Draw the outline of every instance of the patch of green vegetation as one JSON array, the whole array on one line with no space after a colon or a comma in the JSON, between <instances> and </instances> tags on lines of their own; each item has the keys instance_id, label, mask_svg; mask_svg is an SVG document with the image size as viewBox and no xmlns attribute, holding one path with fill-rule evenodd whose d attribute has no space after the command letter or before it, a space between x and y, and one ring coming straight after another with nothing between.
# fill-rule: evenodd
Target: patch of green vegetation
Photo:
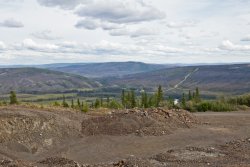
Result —
<instances>
[{"instance_id":1,"label":"patch of green vegetation","mask_svg":"<svg viewBox=\"0 0 250 167\"><path fill-rule=\"evenodd\" d=\"M116 109L120 109L143 108L147 108L162 107L170 109L175 108L179 108L187 110L191 112L204 112L208 111L223 112L240 110L244 110L250 108L250 94L246 95L231 97L226 99L222 96L221 98L214 100L205 100L201 97L199 88L197 88L193 91L189 90L188 93L183 93L180 99L179 103L176 103L173 97L165 95L163 89L160 85L158 89L153 92L148 93L143 89L123 89L118 97L106 96L101 95L101 97L83 97L83 93L79 98L78 94L73 93L65 94L56 94L34 95L24 94L16 95L15 92L11 91L9 96L6 95L1 98L5 100L0 100L0 106L8 104L28 103L36 104L52 106L56 107L60 107L72 109L84 112L88 112L89 110L103 108ZM8 100L5 99L8 97Z\"/></svg>"}]
</instances>

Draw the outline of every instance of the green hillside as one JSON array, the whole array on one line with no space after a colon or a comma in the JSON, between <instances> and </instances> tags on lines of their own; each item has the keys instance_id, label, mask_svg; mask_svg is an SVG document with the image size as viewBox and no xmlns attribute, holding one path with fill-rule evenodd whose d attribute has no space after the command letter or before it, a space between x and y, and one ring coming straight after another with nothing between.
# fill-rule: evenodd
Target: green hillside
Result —
<instances>
[{"instance_id":1,"label":"green hillside","mask_svg":"<svg viewBox=\"0 0 250 167\"><path fill-rule=\"evenodd\" d=\"M154 88L158 85L162 85L167 92L180 91L191 89L198 87L204 92L211 93L239 94L243 93L250 92L250 65L245 64L241 65L230 65L198 66L180 67L165 69L157 70L157 71L141 73L132 75L128 75L121 77L111 77L100 80L103 84L111 86L131 87L135 87Z\"/></svg>"},{"instance_id":2,"label":"green hillside","mask_svg":"<svg viewBox=\"0 0 250 167\"><path fill-rule=\"evenodd\" d=\"M5 93L9 93L9 91L14 90L20 93L45 93L64 92L68 90L77 89L83 89L96 88L100 85L96 82L81 76L59 72L44 69L30 68L8 68L6 69L0 69L0 93L4 94Z\"/></svg>"}]
</instances>

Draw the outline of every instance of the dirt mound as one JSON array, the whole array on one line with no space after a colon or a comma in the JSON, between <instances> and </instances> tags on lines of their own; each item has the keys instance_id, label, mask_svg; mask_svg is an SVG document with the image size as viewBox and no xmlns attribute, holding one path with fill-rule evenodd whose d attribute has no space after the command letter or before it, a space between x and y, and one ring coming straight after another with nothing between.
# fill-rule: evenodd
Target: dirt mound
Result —
<instances>
[{"instance_id":1,"label":"dirt mound","mask_svg":"<svg viewBox=\"0 0 250 167\"><path fill-rule=\"evenodd\" d=\"M80 134L80 126L75 122L66 117L60 116L56 113L45 111L39 111L26 108L19 109L12 107L7 108L0 108L0 140L1 146L3 146L10 151L17 152L29 153L34 154L43 151L44 149L48 149L54 145L59 144L62 140L72 136L76 136Z\"/></svg>"},{"instance_id":2,"label":"dirt mound","mask_svg":"<svg viewBox=\"0 0 250 167\"><path fill-rule=\"evenodd\" d=\"M0 162L0 166L3 167L34 167L32 164L21 160L12 161L10 160L3 160L1 161Z\"/></svg>"},{"instance_id":3,"label":"dirt mound","mask_svg":"<svg viewBox=\"0 0 250 167\"><path fill-rule=\"evenodd\" d=\"M188 147L184 149L169 150L168 152L158 154L149 158L142 158L132 157L125 160L122 160L116 163L108 164L89 165L89 167L135 167L133 166L142 167L156 167L154 166L160 167L171 166L175 167L184 166L191 166L195 167L204 166L216 166L229 167L227 166L234 167L250 167L250 138L246 139L233 141L220 146L201 148L203 147Z\"/></svg>"},{"instance_id":4,"label":"dirt mound","mask_svg":"<svg viewBox=\"0 0 250 167\"><path fill-rule=\"evenodd\" d=\"M96 116L86 119L82 123L82 133L87 136L94 135L126 135L130 134L145 135L159 136L160 135L170 134L174 130L178 128L188 128L192 126L197 122L194 116L186 111L182 110L166 110L160 108L156 109L151 109L143 110L135 109L123 111L116 112L109 114Z\"/></svg>"},{"instance_id":5,"label":"dirt mound","mask_svg":"<svg viewBox=\"0 0 250 167\"><path fill-rule=\"evenodd\" d=\"M70 160L65 158L55 157L53 158L48 158L39 162L40 164L56 167L80 167L80 165L76 162L72 160Z\"/></svg>"}]
</instances>

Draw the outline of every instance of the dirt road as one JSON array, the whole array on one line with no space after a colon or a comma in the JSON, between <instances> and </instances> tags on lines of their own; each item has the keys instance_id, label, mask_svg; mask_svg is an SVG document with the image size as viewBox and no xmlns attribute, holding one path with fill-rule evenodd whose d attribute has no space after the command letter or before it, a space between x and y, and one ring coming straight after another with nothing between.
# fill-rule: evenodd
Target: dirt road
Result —
<instances>
[{"instance_id":1,"label":"dirt road","mask_svg":"<svg viewBox=\"0 0 250 167\"><path fill-rule=\"evenodd\" d=\"M155 136L149 135L122 134L116 135L105 135L101 134L95 135L83 135L80 121L87 118L79 113L35 111L33 110L21 110L17 109L1 109L1 126L8 124L9 131L0 130L2 136L6 136L6 138L1 137L0 154L0 159L9 161L2 161L2 166L7 166L16 162L20 166L22 166L18 159L26 162L31 166L74 166L77 164L102 164L98 166L112 166L116 162L120 162L117 166L132 166L136 164L139 166L227 166L245 166L250 165L250 112L212 113L198 113L194 114L200 123L186 128L180 126L172 129L169 133ZM19 122L23 122L18 130L25 128L32 128L32 134L17 135L13 135L14 128L14 124ZM27 118L19 120L17 120L24 115L33 116L32 120ZM25 135L35 136L35 140L25 137ZM26 126L28 122L32 122L32 127ZM37 127L41 124L44 131ZM126 117L125 121L129 121L130 117ZM156 126L156 124L150 124L150 125ZM40 118L44 118L42 122ZM6 120L6 114L8 119Z\"/></svg>"}]
</instances>

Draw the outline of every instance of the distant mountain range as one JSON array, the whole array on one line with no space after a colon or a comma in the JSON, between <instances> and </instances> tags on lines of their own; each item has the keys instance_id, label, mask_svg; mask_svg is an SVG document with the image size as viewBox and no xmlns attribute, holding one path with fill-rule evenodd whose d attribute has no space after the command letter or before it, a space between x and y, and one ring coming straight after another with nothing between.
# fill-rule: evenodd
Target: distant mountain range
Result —
<instances>
[{"instance_id":1,"label":"distant mountain range","mask_svg":"<svg viewBox=\"0 0 250 167\"><path fill-rule=\"evenodd\" d=\"M0 69L0 93L9 93L12 89L18 92L27 93L45 93L62 92L73 89L83 89L96 88L100 85L96 82L84 77L71 74L64 73L45 69L29 68L9 68L7 69Z\"/></svg>"},{"instance_id":2,"label":"distant mountain range","mask_svg":"<svg viewBox=\"0 0 250 167\"><path fill-rule=\"evenodd\" d=\"M250 64L216 65L197 65L193 66L175 65L170 65L148 64L137 62L111 62L109 63L88 63L39 65L35 68L25 67L19 68L13 67L0 69L0 93L7 93L11 90L16 90L25 93L40 92L47 93L68 91L66 90L87 89L89 88L94 89L115 87L122 88L130 87L135 88L145 88L153 90L159 85L162 85L167 93L180 93L184 91L193 90L198 86L204 94L241 94L250 92Z\"/></svg>"},{"instance_id":3,"label":"distant mountain range","mask_svg":"<svg viewBox=\"0 0 250 167\"><path fill-rule=\"evenodd\" d=\"M96 63L80 64L76 64L61 66L48 66L49 69L64 72L76 74L87 77L92 78L108 77L113 76L122 76L130 74L134 74L139 73L152 71L160 69L162 69L174 66L157 64L149 64L138 62L111 62L107 63Z\"/></svg>"},{"instance_id":4,"label":"distant mountain range","mask_svg":"<svg viewBox=\"0 0 250 167\"><path fill-rule=\"evenodd\" d=\"M178 66L174 64L167 65L159 64L148 64L140 62L109 62L107 63L60 63L56 64L34 65L22 65L4 66L0 66L0 68L19 68L30 67L48 69L56 71L59 71L68 73L75 74L91 78L109 77L112 76L120 76L139 73L152 71L165 68Z\"/></svg>"}]
</instances>

